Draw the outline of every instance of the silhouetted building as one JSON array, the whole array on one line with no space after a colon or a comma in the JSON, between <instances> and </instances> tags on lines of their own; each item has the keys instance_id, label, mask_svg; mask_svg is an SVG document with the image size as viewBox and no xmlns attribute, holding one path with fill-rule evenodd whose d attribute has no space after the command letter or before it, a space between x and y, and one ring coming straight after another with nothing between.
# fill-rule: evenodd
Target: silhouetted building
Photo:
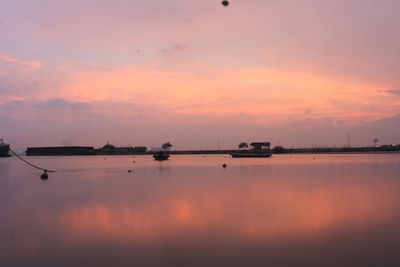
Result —
<instances>
[{"instance_id":1,"label":"silhouetted building","mask_svg":"<svg viewBox=\"0 0 400 267\"><path fill-rule=\"evenodd\" d=\"M132 150L132 152L137 153L146 153L147 151L147 147L133 147Z\"/></svg>"},{"instance_id":2,"label":"silhouetted building","mask_svg":"<svg viewBox=\"0 0 400 267\"><path fill-rule=\"evenodd\" d=\"M115 155L134 154L143 154L147 152L147 148L145 147L130 147L132 146L124 147L116 147L110 144L106 144L101 148L97 150L98 154Z\"/></svg>"}]
</instances>

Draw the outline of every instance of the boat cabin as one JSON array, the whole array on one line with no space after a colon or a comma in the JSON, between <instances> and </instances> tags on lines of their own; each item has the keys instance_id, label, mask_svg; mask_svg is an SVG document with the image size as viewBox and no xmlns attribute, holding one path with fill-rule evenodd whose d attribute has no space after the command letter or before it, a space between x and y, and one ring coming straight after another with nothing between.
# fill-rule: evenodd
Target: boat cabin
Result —
<instances>
[{"instance_id":1,"label":"boat cabin","mask_svg":"<svg viewBox=\"0 0 400 267\"><path fill-rule=\"evenodd\" d=\"M253 148L251 149L258 150L264 150L268 149L269 151L271 143L269 142L253 142L249 145Z\"/></svg>"}]
</instances>

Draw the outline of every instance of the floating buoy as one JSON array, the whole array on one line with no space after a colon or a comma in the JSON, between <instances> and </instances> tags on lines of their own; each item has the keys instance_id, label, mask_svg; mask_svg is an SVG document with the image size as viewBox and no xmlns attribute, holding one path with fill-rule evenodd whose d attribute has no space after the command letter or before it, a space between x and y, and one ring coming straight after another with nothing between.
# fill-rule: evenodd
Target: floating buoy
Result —
<instances>
[{"instance_id":1,"label":"floating buoy","mask_svg":"<svg viewBox=\"0 0 400 267\"><path fill-rule=\"evenodd\" d=\"M134 160L133 163L136 163Z\"/></svg>"},{"instance_id":2,"label":"floating buoy","mask_svg":"<svg viewBox=\"0 0 400 267\"><path fill-rule=\"evenodd\" d=\"M225 168L228 166L225 164L223 164L222 167Z\"/></svg>"},{"instance_id":3,"label":"floating buoy","mask_svg":"<svg viewBox=\"0 0 400 267\"><path fill-rule=\"evenodd\" d=\"M45 180L49 178L48 177L47 171L43 171L45 172L41 175L41 179Z\"/></svg>"},{"instance_id":4,"label":"floating buoy","mask_svg":"<svg viewBox=\"0 0 400 267\"><path fill-rule=\"evenodd\" d=\"M229 4L229 2L227 1L222 1L222 5L224 6L228 6Z\"/></svg>"},{"instance_id":5,"label":"floating buoy","mask_svg":"<svg viewBox=\"0 0 400 267\"><path fill-rule=\"evenodd\" d=\"M128 173L131 173L133 171L129 170L128 169Z\"/></svg>"}]
</instances>

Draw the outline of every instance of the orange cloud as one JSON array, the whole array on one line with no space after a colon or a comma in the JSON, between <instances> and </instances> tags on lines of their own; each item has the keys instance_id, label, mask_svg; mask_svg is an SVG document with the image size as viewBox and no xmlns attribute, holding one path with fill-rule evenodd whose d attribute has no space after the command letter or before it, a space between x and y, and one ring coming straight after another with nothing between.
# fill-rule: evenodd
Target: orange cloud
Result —
<instances>
[{"instance_id":1,"label":"orange cloud","mask_svg":"<svg viewBox=\"0 0 400 267\"><path fill-rule=\"evenodd\" d=\"M98 101L109 102L132 103L163 108L167 112L171 114L206 116L230 116L240 114L248 115L248 119L265 121L267 117L269 121L282 122L299 118L320 118L329 117L339 120L371 120L393 115L398 112L396 104L386 95L379 94L375 85L360 81L345 81L330 77L325 77L317 74L264 68L250 68L239 70L216 70L189 71L183 72L131 67L126 67L108 70L91 70L78 72L76 80L63 86L60 93L74 101L94 102Z\"/></svg>"}]
</instances>

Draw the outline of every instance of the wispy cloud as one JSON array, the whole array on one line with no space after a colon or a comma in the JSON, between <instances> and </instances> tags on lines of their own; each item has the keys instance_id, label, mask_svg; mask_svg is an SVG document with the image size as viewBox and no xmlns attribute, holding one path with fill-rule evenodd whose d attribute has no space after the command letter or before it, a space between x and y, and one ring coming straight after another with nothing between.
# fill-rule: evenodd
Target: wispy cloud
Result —
<instances>
[{"instance_id":1,"label":"wispy cloud","mask_svg":"<svg viewBox=\"0 0 400 267\"><path fill-rule=\"evenodd\" d=\"M0 51L0 61L7 62L5 63L15 64L21 66L22 66L31 70L34 70L39 69L42 65L40 62L36 61L28 61L19 59L8 54L2 51ZM1 72L0 75L1 77Z\"/></svg>"}]
</instances>

